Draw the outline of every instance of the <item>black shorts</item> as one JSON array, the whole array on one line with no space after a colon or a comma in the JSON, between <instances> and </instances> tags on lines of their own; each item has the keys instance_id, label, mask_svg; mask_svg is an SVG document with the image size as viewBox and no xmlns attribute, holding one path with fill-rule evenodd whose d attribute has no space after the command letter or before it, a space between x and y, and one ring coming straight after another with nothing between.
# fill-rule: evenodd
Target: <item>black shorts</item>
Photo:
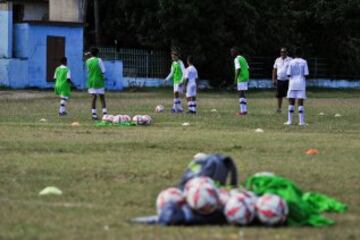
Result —
<instances>
[{"instance_id":1,"label":"black shorts","mask_svg":"<svg viewBox=\"0 0 360 240\"><path fill-rule=\"evenodd\" d=\"M288 88L289 84L289 80L284 81L280 80L277 80L276 89L276 97L278 98L282 98L287 96Z\"/></svg>"}]
</instances>

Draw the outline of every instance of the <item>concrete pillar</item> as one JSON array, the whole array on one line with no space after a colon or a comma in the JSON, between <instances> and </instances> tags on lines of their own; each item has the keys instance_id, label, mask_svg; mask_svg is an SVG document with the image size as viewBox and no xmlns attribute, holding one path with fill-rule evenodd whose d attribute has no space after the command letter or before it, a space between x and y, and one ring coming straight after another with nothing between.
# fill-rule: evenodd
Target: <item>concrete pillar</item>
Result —
<instances>
[{"instance_id":1,"label":"concrete pillar","mask_svg":"<svg viewBox=\"0 0 360 240\"><path fill-rule=\"evenodd\" d=\"M12 6L12 2L3 2L5 3L0 3L0 58L12 58L13 44L13 17Z\"/></svg>"}]
</instances>

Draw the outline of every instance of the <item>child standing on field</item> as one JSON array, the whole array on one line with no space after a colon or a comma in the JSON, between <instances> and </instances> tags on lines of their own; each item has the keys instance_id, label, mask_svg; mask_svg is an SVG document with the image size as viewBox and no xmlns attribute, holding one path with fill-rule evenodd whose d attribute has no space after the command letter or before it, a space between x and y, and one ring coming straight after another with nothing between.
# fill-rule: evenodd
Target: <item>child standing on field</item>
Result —
<instances>
[{"instance_id":1,"label":"child standing on field","mask_svg":"<svg viewBox=\"0 0 360 240\"><path fill-rule=\"evenodd\" d=\"M60 66L56 68L54 75L55 85L55 91L56 95L60 96L60 98L59 117L64 116L67 114L66 109L66 105L69 98L71 94L71 75L70 70L67 66L67 59L68 58L64 57L60 60L61 65Z\"/></svg>"},{"instance_id":2,"label":"child standing on field","mask_svg":"<svg viewBox=\"0 0 360 240\"><path fill-rule=\"evenodd\" d=\"M289 66L287 70L287 74L289 78L289 87L287 97L289 99L288 114L288 121L283 124L286 125L292 125L292 116L295 110L296 99L298 103L299 123L300 126L306 126L304 115L305 117L304 106L304 102L306 98L306 78L309 74L309 71L307 61L302 58L302 50L299 48L297 48L294 53L294 59L290 60Z\"/></svg>"},{"instance_id":3,"label":"child standing on field","mask_svg":"<svg viewBox=\"0 0 360 240\"><path fill-rule=\"evenodd\" d=\"M196 114L197 110L197 104L196 100L197 90L197 86L198 74L197 70L193 64L193 58L192 56L188 56L187 61L188 66L185 71L185 77L186 95L188 106L188 112L186 113L192 114Z\"/></svg>"},{"instance_id":4,"label":"child standing on field","mask_svg":"<svg viewBox=\"0 0 360 240\"><path fill-rule=\"evenodd\" d=\"M233 47L231 50L231 54L235 59L234 58L235 74L235 83L237 86L237 90L239 93L240 112L237 112L236 115L241 116L247 115L247 100L245 94L245 93L248 89L249 73L249 66L246 59L244 57L240 55L240 52L238 47Z\"/></svg>"},{"instance_id":5,"label":"child standing on field","mask_svg":"<svg viewBox=\"0 0 360 240\"><path fill-rule=\"evenodd\" d=\"M180 93L182 93L182 86L184 79L185 72L185 68L183 62L179 59L179 55L177 51L173 50L171 53L172 63L171 67L171 71L170 73L165 80L165 82L166 82L172 78L173 80L173 89L174 95L172 111L174 113L181 113L184 111L183 110L180 98Z\"/></svg>"},{"instance_id":6,"label":"child standing on field","mask_svg":"<svg viewBox=\"0 0 360 240\"><path fill-rule=\"evenodd\" d=\"M107 113L105 97L105 79L104 75L105 73L105 69L102 59L98 58L99 50L96 48L92 48L90 52L91 52L91 57L86 61L87 73L87 79L88 93L91 94L92 99L91 104L92 120L98 120L98 117L96 107L97 96L99 95L102 106L102 112L105 116Z\"/></svg>"}]
</instances>

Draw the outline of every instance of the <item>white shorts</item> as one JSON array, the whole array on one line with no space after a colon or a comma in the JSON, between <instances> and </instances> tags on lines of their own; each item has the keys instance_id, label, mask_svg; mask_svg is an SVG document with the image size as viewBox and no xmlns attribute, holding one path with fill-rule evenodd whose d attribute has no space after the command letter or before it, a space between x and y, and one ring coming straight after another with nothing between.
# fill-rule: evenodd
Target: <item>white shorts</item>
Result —
<instances>
[{"instance_id":1,"label":"white shorts","mask_svg":"<svg viewBox=\"0 0 360 240\"><path fill-rule=\"evenodd\" d=\"M187 98L190 97L195 97L197 94L197 87L195 83L191 83L193 84L187 84L186 92L186 96Z\"/></svg>"},{"instance_id":2,"label":"white shorts","mask_svg":"<svg viewBox=\"0 0 360 240\"><path fill-rule=\"evenodd\" d=\"M240 91L244 91L248 90L248 82L240 82L238 83L237 84L237 90Z\"/></svg>"},{"instance_id":3,"label":"white shorts","mask_svg":"<svg viewBox=\"0 0 360 240\"><path fill-rule=\"evenodd\" d=\"M88 91L89 94L95 94L104 95L105 93L105 89L103 88L89 88Z\"/></svg>"},{"instance_id":4,"label":"white shorts","mask_svg":"<svg viewBox=\"0 0 360 240\"><path fill-rule=\"evenodd\" d=\"M183 93L183 86L180 84L174 84L173 89L174 87L174 94L175 92L182 93Z\"/></svg>"},{"instance_id":5,"label":"white shorts","mask_svg":"<svg viewBox=\"0 0 360 240\"><path fill-rule=\"evenodd\" d=\"M287 97L287 98L296 99L306 99L306 91L304 90L288 90Z\"/></svg>"}]
</instances>

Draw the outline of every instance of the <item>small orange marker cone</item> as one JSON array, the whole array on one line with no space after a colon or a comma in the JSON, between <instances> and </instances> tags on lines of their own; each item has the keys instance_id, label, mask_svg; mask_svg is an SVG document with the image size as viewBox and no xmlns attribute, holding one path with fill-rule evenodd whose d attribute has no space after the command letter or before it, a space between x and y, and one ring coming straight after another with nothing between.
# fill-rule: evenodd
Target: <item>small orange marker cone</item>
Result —
<instances>
[{"instance_id":1,"label":"small orange marker cone","mask_svg":"<svg viewBox=\"0 0 360 240\"><path fill-rule=\"evenodd\" d=\"M321 152L317 149L311 148L312 149L308 149L306 152L307 155L316 155L320 153Z\"/></svg>"}]
</instances>

